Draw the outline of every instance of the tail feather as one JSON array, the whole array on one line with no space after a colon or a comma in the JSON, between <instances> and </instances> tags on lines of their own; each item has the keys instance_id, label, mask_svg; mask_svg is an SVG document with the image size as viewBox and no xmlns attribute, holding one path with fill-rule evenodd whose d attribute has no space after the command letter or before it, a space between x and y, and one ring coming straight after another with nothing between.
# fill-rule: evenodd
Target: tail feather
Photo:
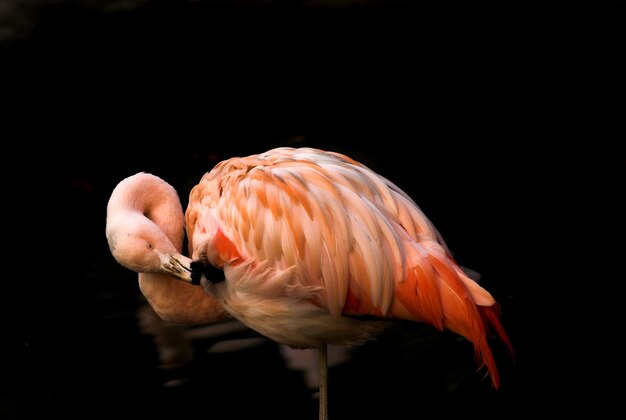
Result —
<instances>
[{"instance_id":1,"label":"tail feather","mask_svg":"<svg viewBox=\"0 0 626 420\"><path fill-rule=\"evenodd\" d=\"M448 257L443 249L436 243L423 242L418 245L421 258L417 258L421 269L412 268L404 283L399 283L396 289L396 296L403 308L391 314L397 316L408 311L412 319L428 323L439 329L446 328L464 337L473 343L476 361L481 368L486 367L495 389L499 388L500 380L495 360L489 344L489 338L493 330L512 353L512 346L500 320L499 306L487 291L467 277L456 263ZM420 295L425 293L438 298L436 304Z\"/></svg>"},{"instance_id":2,"label":"tail feather","mask_svg":"<svg viewBox=\"0 0 626 420\"><path fill-rule=\"evenodd\" d=\"M487 323L491 329L495 330L495 333L506 347L510 355L514 357L515 353L511 342L509 339L507 334L503 327L501 320L501 314L499 305L495 304L495 305L487 307L483 306L478 307L480 311L482 316L486 319Z\"/></svg>"},{"instance_id":3,"label":"tail feather","mask_svg":"<svg viewBox=\"0 0 626 420\"><path fill-rule=\"evenodd\" d=\"M467 338L474 346L475 357L481 368L486 366L495 389L499 388L500 381L495 361L487 339L487 326L467 287L448 263L440 255L430 254L429 259L438 273L441 281L442 299L442 305L444 309L445 327Z\"/></svg>"}]
</instances>

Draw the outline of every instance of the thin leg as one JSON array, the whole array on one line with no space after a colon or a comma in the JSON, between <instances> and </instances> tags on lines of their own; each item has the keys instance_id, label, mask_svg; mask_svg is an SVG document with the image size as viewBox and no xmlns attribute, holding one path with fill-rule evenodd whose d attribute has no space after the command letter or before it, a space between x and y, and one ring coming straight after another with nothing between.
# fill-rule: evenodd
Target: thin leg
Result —
<instances>
[{"instance_id":1,"label":"thin leg","mask_svg":"<svg viewBox=\"0 0 626 420\"><path fill-rule=\"evenodd\" d=\"M328 394L327 373L327 347L328 346L324 345L319 348L319 420L328 420L328 402L327 398Z\"/></svg>"}]
</instances>

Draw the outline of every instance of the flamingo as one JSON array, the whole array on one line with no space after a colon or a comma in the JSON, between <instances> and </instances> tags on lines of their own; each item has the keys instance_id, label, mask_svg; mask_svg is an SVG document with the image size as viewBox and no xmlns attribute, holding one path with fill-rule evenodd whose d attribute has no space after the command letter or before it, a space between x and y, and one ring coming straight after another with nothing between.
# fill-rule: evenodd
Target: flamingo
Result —
<instances>
[{"instance_id":1,"label":"flamingo","mask_svg":"<svg viewBox=\"0 0 626 420\"><path fill-rule=\"evenodd\" d=\"M452 331L473 343L476 362L489 375L493 388L499 389L500 379L489 341L496 334L512 354L512 347L501 321L500 307L491 294L470 277L455 260L437 229L411 198L391 181L342 153L307 147L278 147L259 154L222 160L191 189L184 219L175 190L158 177L143 172L125 179L113 191L108 206L106 231L111 252L120 264L139 273L141 290L161 317L187 322L232 317L266 337L295 349L319 349L319 419L327 419L327 345L359 345L375 338L396 319L409 320ZM188 238L188 257L181 254L184 224Z\"/></svg>"}]
</instances>

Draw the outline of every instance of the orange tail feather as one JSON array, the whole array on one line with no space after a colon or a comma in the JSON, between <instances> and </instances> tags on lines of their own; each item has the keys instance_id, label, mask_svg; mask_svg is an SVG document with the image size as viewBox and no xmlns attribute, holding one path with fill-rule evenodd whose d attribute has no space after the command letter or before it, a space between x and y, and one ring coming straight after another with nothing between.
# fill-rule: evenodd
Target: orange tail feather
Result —
<instances>
[{"instance_id":1,"label":"orange tail feather","mask_svg":"<svg viewBox=\"0 0 626 420\"><path fill-rule=\"evenodd\" d=\"M512 344L509 339L507 334L502 325L500 317L500 309L498 304L489 307L483 306L478 307L481 313L489 327L494 330L496 334L506 347L511 357L514 357L514 352Z\"/></svg>"},{"instance_id":2,"label":"orange tail feather","mask_svg":"<svg viewBox=\"0 0 626 420\"><path fill-rule=\"evenodd\" d=\"M418 258L421 270L412 270L407 277L406 282L396 289L396 298L415 320L428 323L440 329L444 327L463 336L473 343L477 362L481 368L486 366L495 390L499 388L500 382L495 360L488 341L491 330L495 330L512 354L512 346L503 328L497 303L490 306L479 306L473 297L476 291L471 291L460 276L462 272L454 262L446 255L444 250L437 245L421 243L423 258ZM395 316L400 315L403 311L399 309L391 312ZM486 291L483 295L491 297Z\"/></svg>"}]
</instances>

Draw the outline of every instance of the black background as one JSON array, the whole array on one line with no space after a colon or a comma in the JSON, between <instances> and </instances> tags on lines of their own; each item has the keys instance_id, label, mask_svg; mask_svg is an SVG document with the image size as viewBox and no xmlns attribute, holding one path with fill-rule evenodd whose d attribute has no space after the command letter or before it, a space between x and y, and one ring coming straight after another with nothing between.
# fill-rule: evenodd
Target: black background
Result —
<instances>
[{"instance_id":1,"label":"black background","mask_svg":"<svg viewBox=\"0 0 626 420\"><path fill-rule=\"evenodd\" d=\"M440 230L459 262L481 272L481 282L501 302L504 322L517 353L514 364L495 346L503 380L502 390L494 391L473 370L471 350L449 334L437 335L402 324L378 342L366 345L347 365L331 371L331 417L447 418L469 416L508 418L609 409L617 390L609 382L622 379L618 340L619 297L624 180L622 67L624 2L357 2L347 7L323 7L305 2L151 1L130 8L105 11L89 2L33 2L20 17L27 29L2 38L0 84L3 121L5 187L6 235L10 261L19 261L6 277L3 355L0 378L1 419L99 418L123 415L169 418L268 416L275 418L316 418L316 405L297 374L288 370L271 342L251 352L200 358L182 373L191 380L180 388L165 388L150 338L138 332L134 312L140 302L134 277L111 259L104 235L106 201L117 181L138 171L152 172L174 184L184 205L191 185L221 159L256 153L281 145L319 147L344 152L375 169L409 193Z\"/></svg>"}]
</instances>

